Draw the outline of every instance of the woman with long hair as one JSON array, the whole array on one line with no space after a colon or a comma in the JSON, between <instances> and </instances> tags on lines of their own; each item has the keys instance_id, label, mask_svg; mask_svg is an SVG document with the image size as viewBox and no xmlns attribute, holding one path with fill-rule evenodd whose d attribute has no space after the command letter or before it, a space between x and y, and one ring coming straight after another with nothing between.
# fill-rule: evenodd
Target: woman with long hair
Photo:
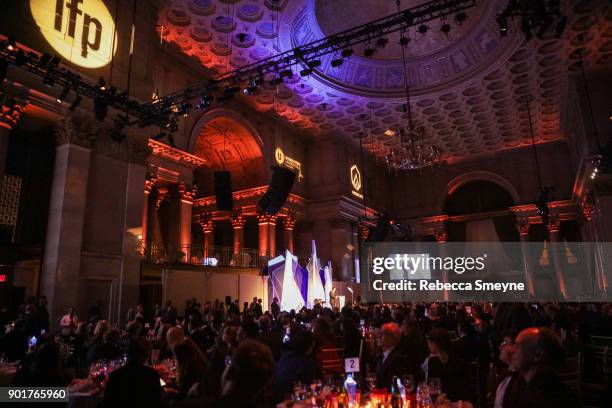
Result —
<instances>
[{"instance_id":1,"label":"woman with long hair","mask_svg":"<svg viewBox=\"0 0 612 408\"><path fill-rule=\"evenodd\" d=\"M204 381L206 374L206 368L207 364L205 356L193 340L189 338L185 338L174 345L173 351L176 363L176 378L179 388L179 398L183 399L201 394L200 390L204 390ZM189 394L193 388L192 395Z\"/></svg>"}]
</instances>

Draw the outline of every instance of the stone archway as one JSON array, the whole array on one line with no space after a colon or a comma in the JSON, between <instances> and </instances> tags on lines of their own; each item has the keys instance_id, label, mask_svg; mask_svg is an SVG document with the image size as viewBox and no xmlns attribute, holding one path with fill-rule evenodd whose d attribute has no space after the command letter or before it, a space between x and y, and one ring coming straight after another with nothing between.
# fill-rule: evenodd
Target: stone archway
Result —
<instances>
[{"instance_id":1,"label":"stone archway","mask_svg":"<svg viewBox=\"0 0 612 408\"><path fill-rule=\"evenodd\" d=\"M440 210L441 213L443 213L447 198L451 195L460 187L468 183L476 181L486 181L494 183L506 190L511 196L515 205L521 204L521 200L517 190L512 184L512 183L505 178L495 173L486 171L471 171L473 172L468 172L456 177L447 184L447 188L439 195L437 202L437 206Z\"/></svg>"}]
</instances>

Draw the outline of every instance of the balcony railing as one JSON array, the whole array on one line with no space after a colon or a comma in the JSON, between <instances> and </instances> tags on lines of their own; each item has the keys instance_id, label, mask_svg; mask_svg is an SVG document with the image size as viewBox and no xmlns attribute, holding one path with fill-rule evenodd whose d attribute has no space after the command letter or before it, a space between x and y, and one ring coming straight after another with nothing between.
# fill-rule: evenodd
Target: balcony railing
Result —
<instances>
[{"instance_id":1,"label":"balcony railing","mask_svg":"<svg viewBox=\"0 0 612 408\"><path fill-rule=\"evenodd\" d=\"M175 245L160 245L156 243L148 243L143 249L144 260L149 263L162 264L187 264L203 266L220 267L260 268L266 264L268 260L268 256L260 256L258 249L244 248L235 253L233 247L224 247L214 246L210 248L207 257L204 256L204 250L201 246Z\"/></svg>"}]
</instances>

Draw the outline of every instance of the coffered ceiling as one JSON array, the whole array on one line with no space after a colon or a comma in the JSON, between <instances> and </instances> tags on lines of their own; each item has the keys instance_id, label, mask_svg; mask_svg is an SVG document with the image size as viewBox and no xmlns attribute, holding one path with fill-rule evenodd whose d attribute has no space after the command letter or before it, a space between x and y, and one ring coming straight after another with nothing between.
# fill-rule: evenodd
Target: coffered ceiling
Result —
<instances>
[{"instance_id":1,"label":"coffered ceiling","mask_svg":"<svg viewBox=\"0 0 612 408\"><path fill-rule=\"evenodd\" d=\"M578 52L582 52L588 71L612 69L612 2L604 0L564 1L564 12L570 19L561 40L549 34L526 42L519 29L512 27L508 36L501 38L495 17L505 5L505 0L478 0L475 7L467 11L468 18L459 26L451 15L447 20L453 28L448 35L440 32L441 21L428 22L429 32L424 35L411 28L408 34L411 40L406 50L408 80L413 96L410 101L417 122L426 126L428 139L441 148L445 159L455 161L530 143L529 124L523 98L530 94L537 142L546 142L563 138L561 123L567 91L568 74L577 70ZM166 41L176 43L183 52L198 59L205 66L220 72L226 72L334 33L396 12L395 0L172 0L160 14L157 30ZM304 67L296 66L292 78L277 86L266 85L257 95L240 97L258 110L274 112L305 132L315 135L333 133L343 137L356 139L365 134L364 144L374 155L381 157L398 145L397 137L386 130L406 126L403 62L397 34L389 37L389 43L370 58L363 56L364 45L355 48L356 53L338 68L331 67L330 62L334 55L328 55L313 75L303 78L296 74ZM401 9L408 8L426 2L421 0L402 0Z\"/></svg>"}]
</instances>

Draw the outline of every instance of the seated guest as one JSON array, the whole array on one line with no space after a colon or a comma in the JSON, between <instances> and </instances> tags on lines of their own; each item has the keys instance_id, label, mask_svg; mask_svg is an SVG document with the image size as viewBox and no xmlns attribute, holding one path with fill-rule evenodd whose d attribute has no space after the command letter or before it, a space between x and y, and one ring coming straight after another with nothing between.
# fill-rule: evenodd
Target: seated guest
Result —
<instances>
[{"instance_id":1,"label":"seated guest","mask_svg":"<svg viewBox=\"0 0 612 408\"><path fill-rule=\"evenodd\" d=\"M176 362L176 378L179 388L179 399L183 399L187 398L190 390L194 385L198 388L204 389L204 381L206 373L206 358L194 341L188 338L187 337L175 344L173 349Z\"/></svg>"},{"instance_id":2,"label":"seated guest","mask_svg":"<svg viewBox=\"0 0 612 408\"><path fill-rule=\"evenodd\" d=\"M439 378L442 386L442 393L445 393L450 400L466 400L471 397L468 392L467 381L467 368L463 360L458 356L451 352L451 341L448 333L445 329L435 328L430 331L427 342L430 352L430 356L428 356L422 366L427 382L432 378Z\"/></svg>"},{"instance_id":3,"label":"seated guest","mask_svg":"<svg viewBox=\"0 0 612 408\"><path fill-rule=\"evenodd\" d=\"M342 355L339 351L336 355L332 355L328 352L324 352L324 349L337 348L337 344L328 319L321 317L319 317L312 322L312 327L314 342L314 351L316 358L318 371L320 375L323 370L323 362L325 358L342 359Z\"/></svg>"},{"instance_id":4,"label":"seated guest","mask_svg":"<svg viewBox=\"0 0 612 408\"><path fill-rule=\"evenodd\" d=\"M90 365L95 362L101 360L112 360L120 358L122 354L121 350L118 346L120 338L120 332L116 329L111 329L104 333L102 344L94 344L89 350L87 356L87 364Z\"/></svg>"},{"instance_id":5,"label":"seated guest","mask_svg":"<svg viewBox=\"0 0 612 408\"><path fill-rule=\"evenodd\" d=\"M259 326L259 332L256 338L256 340L265 345L269 347L273 354L275 361L277 361L280 355L280 351L282 343L282 336L280 332L275 331L273 332L271 328L271 319L269 315L264 315L259 318L258 322Z\"/></svg>"},{"instance_id":6,"label":"seated guest","mask_svg":"<svg viewBox=\"0 0 612 408\"><path fill-rule=\"evenodd\" d=\"M554 331L548 328L537 328L533 327L521 331L516 339L515 350L511 358L511 366L524 380L525 384L518 398L517 407L526 408L573 408L582 406L555 372L563 362L564 356L563 346L559 337Z\"/></svg>"},{"instance_id":7,"label":"seated guest","mask_svg":"<svg viewBox=\"0 0 612 408\"><path fill-rule=\"evenodd\" d=\"M221 381L222 387L221 397L204 405L204 407L234 408L243 407L255 408L272 406L271 387L274 370L274 363L271 351L264 345L252 340L247 339L240 344L224 370Z\"/></svg>"},{"instance_id":8,"label":"seated guest","mask_svg":"<svg viewBox=\"0 0 612 408\"><path fill-rule=\"evenodd\" d=\"M305 331L300 324L293 323L283 337L283 343L280 357L275 369L274 381L276 396L276 400L282 400L288 394L292 394L293 384L296 380L308 384L316 377L316 361L314 357L310 352L313 344L311 333Z\"/></svg>"},{"instance_id":9,"label":"seated guest","mask_svg":"<svg viewBox=\"0 0 612 408\"><path fill-rule=\"evenodd\" d=\"M136 337L131 339L126 348L127 358L127 364L124 366L113 371L109 376L102 403L102 407L124 407L129 405L147 407L162 407L162 393L159 375L154 369L145 365L149 357L150 349L149 343L143 337Z\"/></svg>"},{"instance_id":10,"label":"seated guest","mask_svg":"<svg viewBox=\"0 0 612 408\"><path fill-rule=\"evenodd\" d=\"M168 347L172 352L174 346L180 341L181 341L185 338L185 334L183 328L179 326L170 327L166 334L166 338Z\"/></svg>"},{"instance_id":11,"label":"seated guest","mask_svg":"<svg viewBox=\"0 0 612 408\"><path fill-rule=\"evenodd\" d=\"M391 390L393 376L401 376L407 373L408 366L407 361L398 346L401 339L401 334L399 326L395 323L386 323L381 326L378 340L378 344L382 351L376 362L375 368L377 380L377 388L387 388L387 390Z\"/></svg>"},{"instance_id":12,"label":"seated guest","mask_svg":"<svg viewBox=\"0 0 612 408\"><path fill-rule=\"evenodd\" d=\"M31 363L16 374L12 381L11 385L16 386L59 387L63 387L67 385L68 381L62 367L60 348L58 344L53 341L48 341L40 345L35 353Z\"/></svg>"},{"instance_id":13,"label":"seated guest","mask_svg":"<svg viewBox=\"0 0 612 408\"><path fill-rule=\"evenodd\" d=\"M418 321L414 318L409 317L404 320L401 326L401 339L398 346L402 354L406 356L407 364L407 372L412 375L415 381L422 379L421 364L428 355L428 350L423 333L421 331Z\"/></svg>"}]
</instances>

